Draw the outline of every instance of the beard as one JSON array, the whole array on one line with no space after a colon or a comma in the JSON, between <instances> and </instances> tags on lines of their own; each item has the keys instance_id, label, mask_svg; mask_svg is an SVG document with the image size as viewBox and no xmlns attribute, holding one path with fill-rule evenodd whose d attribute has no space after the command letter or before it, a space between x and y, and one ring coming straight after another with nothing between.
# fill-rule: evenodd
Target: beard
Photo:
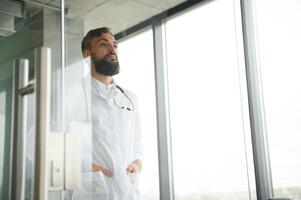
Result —
<instances>
[{"instance_id":1,"label":"beard","mask_svg":"<svg viewBox=\"0 0 301 200\"><path fill-rule=\"evenodd\" d=\"M113 55L111 54L109 54L104 57L105 58L98 59L93 55L91 55L92 62L93 62L97 73L108 76L112 76L118 74L120 70L119 63L118 61L115 62L110 59L109 57Z\"/></svg>"}]
</instances>

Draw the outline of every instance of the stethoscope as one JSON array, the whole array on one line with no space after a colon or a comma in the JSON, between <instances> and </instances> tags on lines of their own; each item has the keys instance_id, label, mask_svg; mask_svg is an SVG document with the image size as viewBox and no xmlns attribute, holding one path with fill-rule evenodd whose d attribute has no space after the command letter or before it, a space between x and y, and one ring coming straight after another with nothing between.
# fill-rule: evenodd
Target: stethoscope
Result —
<instances>
[{"instance_id":1,"label":"stethoscope","mask_svg":"<svg viewBox=\"0 0 301 200\"><path fill-rule=\"evenodd\" d=\"M129 101L131 106L130 107L120 106L115 99L114 97L113 99L115 106L123 110L131 111L135 111L136 108L135 108L134 104L127 94L125 92L120 86L116 85L116 86L121 92ZM82 81L82 85L83 89L86 102L90 102L89 101L88 95L90 93L85 90L89 87L85 85L89 84L84 82L86 81ZM87 118L90 119L90 117L89 117L91 113L89 112L89 108L90 108L88 104L89 103L86 103L86 110ZM97 91L95 91L95 92L99 95Z\"/></svg>"},{"instance_id":2,"label":"stethoscope","mask_svg":"<svg viewBox=\"0 0 301 200\"><path fill-rule=\"evenodd\" d=\"M129 107L120 106L116 101L115 98L113 98L114 104L121 109L127 110L130 111L134 111L135 109L135 107L132 101L122 88L120 86L116 85L116 86L129 101L131 105L131 108Z\"/></svg>"},{"instance_id":3,"label":"stethoscope","mask_svg":"<svg viewBox=\"0 0 301 200\"><path fill-rule=\"evenodd\" d=\"M116 86L121 92L128 100L129 101L131 106L129 107L122 106L118 103L117 102L113 96L113 101L116 107L121 108L119 109L130 111L134 111L135 109L134 103L132 101L122 88L120 86L116 85ZM99 93L95 91L98 95L100 95Z\"/></svg>"}]
</instances>

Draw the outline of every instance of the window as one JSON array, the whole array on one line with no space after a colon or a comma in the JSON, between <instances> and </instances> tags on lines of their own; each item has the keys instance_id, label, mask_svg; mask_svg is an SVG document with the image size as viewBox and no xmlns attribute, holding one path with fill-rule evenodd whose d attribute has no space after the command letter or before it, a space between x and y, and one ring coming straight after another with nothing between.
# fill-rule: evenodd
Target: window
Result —
<instances>
[{"instance_id":1,"label":"window","mask_svg":"<svg viewBox=\"0 0 301 200\"><path fill-rule=\"evenodd\" d=\"M159 189L158 166L157 136L156 111L155 85L154 72L153 38L151 30L148 29L120 42L118 47L121 73L116 76L117 84L129 89L134 92L138 99L141 122L144 147L144 157L141 175L140 178L140 191L143 199L148 199L150 200L159 199Z\"/></svg>"},{"instance_id":2,"label":"window","mask_svg":"<svg viewBox=\"0 0 301 200\"><path fill-rule=\"evenodd\" d=\"M252 155L250 147L250 129L249 123L244 68L238 63L238 47L236 30L235 23L235 13L232 0L219 0L202 4L191 10L167 21L166 27L168 72L170 100L172 149L175 193L177 200L192 199L255 199L255 185L252 164Z\"/></svg>"},{"instance_id":3,"label":"window","mask_svg":"<svg viewBox=\"0 0 301 200\"><path fill-rule=\"evenodd\" d=\"M300 77L301 73L300 64L301 66L301 60L299 55L301 50L301 27L299 26L301 18L301 2L293 0L284 1L276 0L271 0L261 1L255 0L257 25L258 42L258 49L260 60L261 73L264 103L265 107L266 125L269 145L269 149L274 195L276 197L289 197L293 199L301 199L301 175L300 171L301 167L301 148L301 135L300 137L301 127L300 121L301 117L301 94L300 89L301 81Z\"/></svg>"}]
</instances>

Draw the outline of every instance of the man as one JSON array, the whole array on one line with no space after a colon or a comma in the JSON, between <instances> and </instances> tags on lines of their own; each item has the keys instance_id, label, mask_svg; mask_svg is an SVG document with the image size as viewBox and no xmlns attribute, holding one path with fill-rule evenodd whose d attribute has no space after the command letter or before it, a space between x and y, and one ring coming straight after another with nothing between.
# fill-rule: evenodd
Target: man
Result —
<instances>
[{"instance_id":1,"label":"man","mask_svg":"<svg viewBox=\"0 0 301 200\"><path fill-rule=\"evenodd\" d=\"M92 171L104 175L102 186L105 187L103 191L107 191L107 199L112 200L132 200L139 199L138 194L136 179L137 174L141 171L141 162L142 150L140 126L136 99L132 93L125 89L118 86L113 78L113 76L119 73L119 65L117 53L118 45L113 35L107 27L103 27L88 31L82 42L82 53L84 58L91 56L91 97L92 109L91 113L92 117L92 138L93 158Z\"/></svg>"}]
</instances>

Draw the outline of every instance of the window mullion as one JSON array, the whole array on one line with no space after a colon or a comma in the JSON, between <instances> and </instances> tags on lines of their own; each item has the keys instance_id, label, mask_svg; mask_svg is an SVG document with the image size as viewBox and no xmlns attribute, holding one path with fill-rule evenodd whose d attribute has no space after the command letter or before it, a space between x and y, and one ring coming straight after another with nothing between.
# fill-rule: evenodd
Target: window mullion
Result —
<instances>
[{"instance_id":1,"label":"window mullion","mask_svg":"<svg viewBox=\"0 0 301 200\"><path fill-rule=\"evenodd\" d=\"M272 182L268 148L268 144L267 140L263 99L259 63L259 58L256 46L256 34L254 18L253 14L254 12L253 8L252 1L241 0L241 8L244 48L246 70L249 106L250 120L251 127L254 162L257 196L258 200L267 200L273 196Z\"/></svg>"},{"instance_id":2,"label":"window mullion","mask_svg":"<svg viewBox=\"0 0 301 200\"><path fill-rule=\"evenodd\" d=\"M166 56L166 51L164 35L164 26L161 21L157 21L152 24L153 29L154 41L154 51L155 75L156 91L157 113L158 154L159 160L159 170L160 192L160 200L174 200L173 174L172 165L171 147L170 132L169 104L168 95L167 73Z\"/></svg>"}]
</instances>

